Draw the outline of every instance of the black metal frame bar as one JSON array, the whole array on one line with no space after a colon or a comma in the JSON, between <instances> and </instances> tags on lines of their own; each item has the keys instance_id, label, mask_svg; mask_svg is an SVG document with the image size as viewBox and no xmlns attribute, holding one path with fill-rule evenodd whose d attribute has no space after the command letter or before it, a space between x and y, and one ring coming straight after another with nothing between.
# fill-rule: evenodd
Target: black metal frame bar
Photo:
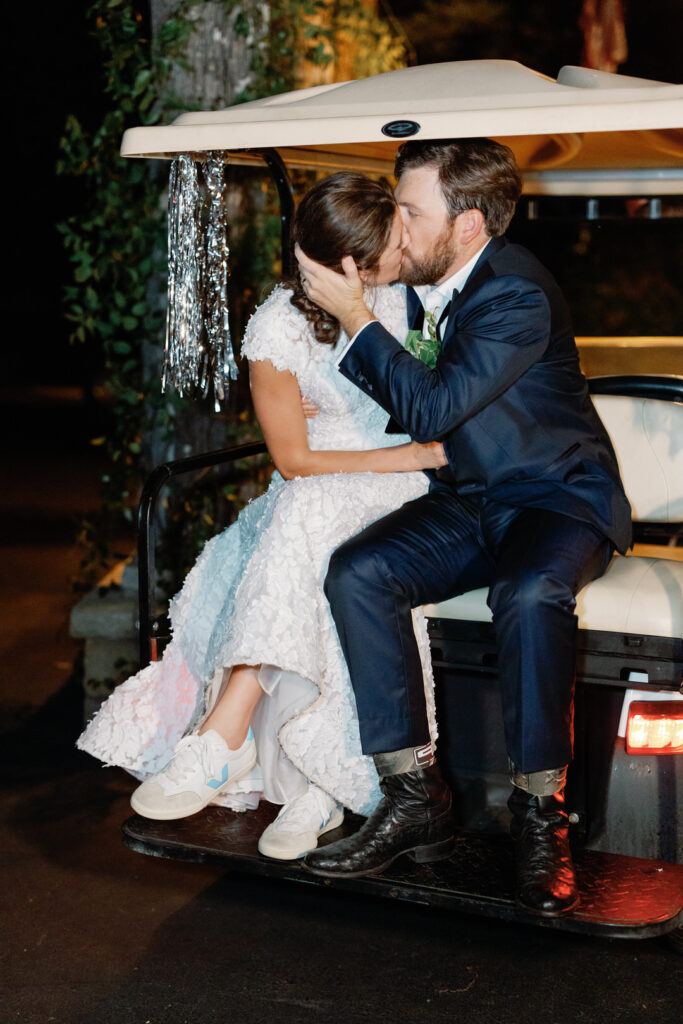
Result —
<instances>
[{"instance_id":1,"label":"black metal frame bar","mask_svg":"<svg viewBox=\"0 0 683 1024\"><path fill-rule=\"evenodd\" d=\"M238 460L265 453L267 449L264 442L253 442L245 444L160 464L148 477L142 491L138 513L138 579L140 668L144 667L152 660L155 628L159 629L153 613L155 601L155 586L153 516L160 490L171 478L187 473L223 464L233 463Z\"/></svg>"},{"instance_id":2,"label":"black metal frame bar","mask_svg":"<svg viewBox=\"0 0 683 1024\"><path fill-rule=\"evenodd\" d=\"M281 232L282 262L283 276L290 276L293 271L293 252L290 246L290 235L291 221L295 210L292 185L284 162L276 149L269 148L255 151L261 156L268 167L277 189L280 203L281 217Z\"/></svg>"},{"instance_id":3,"label":"black metal frame bar","mask_svg":"<svg viewBox=\"0 0 683 1024\"><path fill-rule=\"evenodd\" d=\"M683 404L683 377L662 375L611 375L589 378L588 382L590 394L616 395L667 400Z\"/></svg>"}]
</instances>

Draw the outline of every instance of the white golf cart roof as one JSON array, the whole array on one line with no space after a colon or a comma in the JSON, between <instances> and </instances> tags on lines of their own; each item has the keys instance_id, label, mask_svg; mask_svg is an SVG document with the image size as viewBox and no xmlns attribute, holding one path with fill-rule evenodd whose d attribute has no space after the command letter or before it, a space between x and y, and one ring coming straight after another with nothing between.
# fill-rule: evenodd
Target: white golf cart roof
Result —
<instances>
[{"instance_id":1,"label":"white golf cart roof","mask_svg":"<svg viewBox=\"0 0 683 1024\"><path fill-rule=\"evenodd\" d=\"M289 167L315 167L331 172L345 167L391 175L395 150L402 140L487 136L508 144L515 153L528 193L564 195L662 195L683 193L683 87L575 67L563 67L555 80L508 60L476 60L411 67L360 80L303 89L215 111L183 113L171 125L132 128L125 133L120 152L127 157L171 157L179 153L227 152L234 161L251 162L249 151L275 147Z\"/></svg>"}]
</instances>

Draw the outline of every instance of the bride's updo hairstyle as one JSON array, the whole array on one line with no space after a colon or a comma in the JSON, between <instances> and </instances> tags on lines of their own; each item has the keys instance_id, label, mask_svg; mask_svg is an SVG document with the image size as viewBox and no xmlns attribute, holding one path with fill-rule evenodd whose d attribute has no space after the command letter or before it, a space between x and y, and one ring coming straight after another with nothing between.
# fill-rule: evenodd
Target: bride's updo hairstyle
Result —
<instances>
[{"instance_id":1,"label":"bride's updo hairstyle","mask_svg":"<svg viewBox=\"0 0 683 1024\"><path fill-rule=\"evenodd\" d=\"M341 261L343 256L352 255L359 270L373 271L377 269L382 254L388 243L397 207L390 187L353 172L338 172L320 181L307 192L297 209L292 227L292 248L296 242L307 256L336 271L342 271ZM340 336L340 323L306 297L298 268L291 283L293 291L290 302L305 315L318 342L334 345Z\"/></svg>"}]
</instances>

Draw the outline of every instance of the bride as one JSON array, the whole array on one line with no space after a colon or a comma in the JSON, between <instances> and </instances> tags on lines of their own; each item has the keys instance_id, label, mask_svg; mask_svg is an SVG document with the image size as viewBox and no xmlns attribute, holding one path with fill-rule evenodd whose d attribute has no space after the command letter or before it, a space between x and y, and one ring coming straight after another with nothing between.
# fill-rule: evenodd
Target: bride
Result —
<instances>
[{"instance_id":1,"label":"bride","mask_svg":"<svg viewBox=\"0 0 683 1024\"><path fill-rule=\"evenodd\" d=\"M85 729L77 745L106 763L121 766L143 781L130 800L136 813L158 820L189 816L211 803L242 810L256 807L261 796L283 808L259 839L260 853L279 859L296 859L317 846L318 837L342 823L344 807L367 816L381 796L372 757L362 755L353 692L323 589L330 552L371 522L428 491L428 477L421 471L445 464L440 444L417 444L404 436L385 433L388 414L337 372L336 363L348 340L336 321L307 299L300 277L276 288L249 320L241 351L248 360L253 404L276 469L266 493L247 505L234 524L208 542L171 606L172 638L162 657L120 685ZM406 334L405 290L388 286L397 279L406 237L390 188L344 171L322 180L301 200L292 234L306 255L337 269L344 255L352 254L361 271L373 315L399 338ZM424 616L416 609L414 617L421 653L432 732L435 740L432 675ZM305 418L303 398L317 407L318 414Z\"/></svg>"}]
</instances>

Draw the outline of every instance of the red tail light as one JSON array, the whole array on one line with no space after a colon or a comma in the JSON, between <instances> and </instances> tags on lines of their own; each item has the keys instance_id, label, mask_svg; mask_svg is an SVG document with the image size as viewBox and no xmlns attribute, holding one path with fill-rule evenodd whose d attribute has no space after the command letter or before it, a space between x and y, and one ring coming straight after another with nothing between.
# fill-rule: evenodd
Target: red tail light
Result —
<instances>
[{"instance_id":1,"label":"red tail light","mask_svg":"<svg viewBox=\"0 0 683 1024\"><path fill-rule=\"evenodd\" d=\"M626 735L626 749L628 754L668 754L683 753L683 702L669 701L638 701L630 703Z\"/></svg>"}]
</instances>

